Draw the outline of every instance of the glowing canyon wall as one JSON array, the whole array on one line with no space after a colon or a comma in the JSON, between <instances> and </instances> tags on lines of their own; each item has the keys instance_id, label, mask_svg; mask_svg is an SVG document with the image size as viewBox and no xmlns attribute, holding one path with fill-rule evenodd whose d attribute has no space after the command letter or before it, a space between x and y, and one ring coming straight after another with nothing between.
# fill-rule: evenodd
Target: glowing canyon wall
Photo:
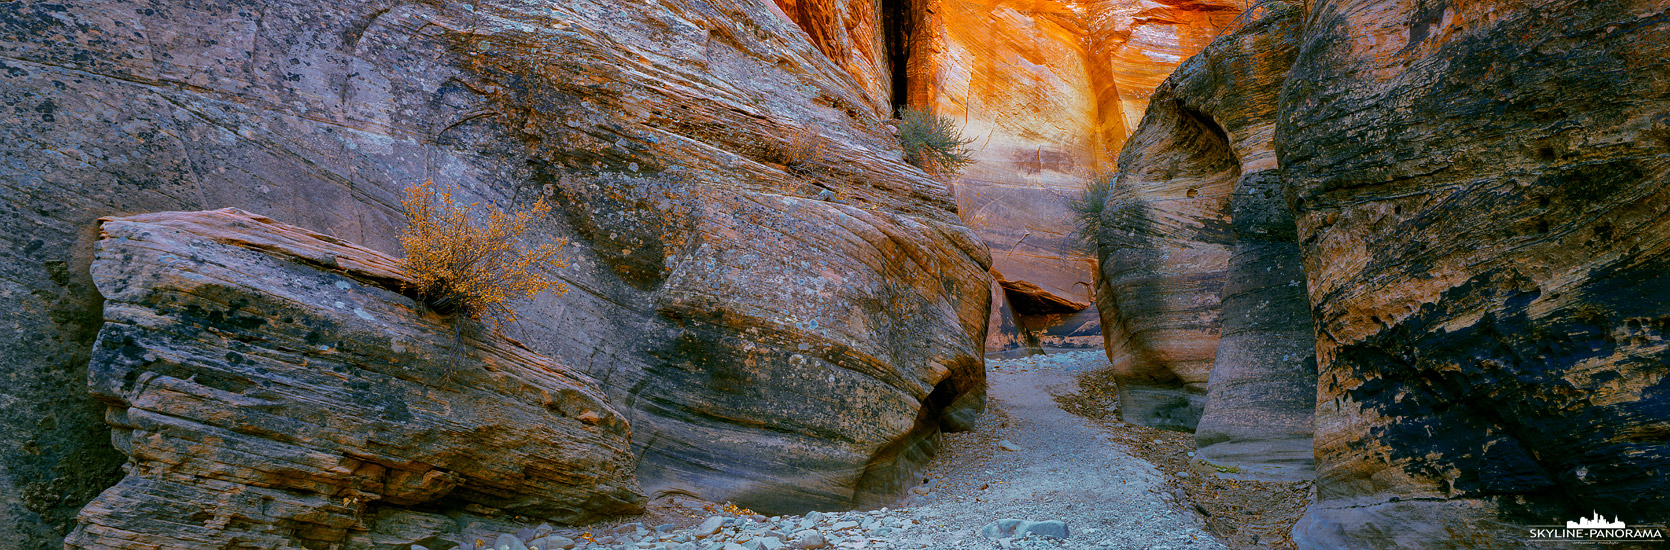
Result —
<instances>
[{"instance_id":1,"label":"glowing canyon wall","mask_svg":"<svg viewBox=\"0 0 1670 550\"><path fill-rule=\"evenodd\" d=\"M1240 0L1167 4L1125 0L1093 2L989 0L927 3L914 54L910 101L962 122L976 160L957 181L954 189L962 219L988 243L999 280L1029 283L1048 293L1072 302L1091 304L1095 260L1074 237L1074 219L1066 204L1090 179L1113 172L1117 154L1146 106L1149 93L1183 60L1201 48L1242 9ZM1061 309L1019 310L1022 325L1039 333L1045 345L1101 346L1100 323L1093 309L1075 314Z\"/></svg>"},{"instance_id":2,"label":"glowing canyon wall","mask_svg":"<svg viewBox=\"0 0 1670 550\"><path fill-rule=\"evenodd\" d=\"M992 250L994 273L1014 302L1012 315L994 311L994 327L1017 326L1029 336L993 334L994 350L1036 344L1072 347L1102 345L1100 321L1093 308L1094 256L1074 238L1074 222L1066 202L1092 178L1113 173L1116 155L1139 121L1153 90L1179 63L1205 46L1249 4L1244 0L1142 2L1133 0L854 0L777 0L776 5L805 32L810 41L865 88L871 108L882 112L901 105L928 108L961 124L976 159L952 185L960 214ZM1029 296L1042 296L1051 307L1028 310Z\"/></svg>"}]
</instances>

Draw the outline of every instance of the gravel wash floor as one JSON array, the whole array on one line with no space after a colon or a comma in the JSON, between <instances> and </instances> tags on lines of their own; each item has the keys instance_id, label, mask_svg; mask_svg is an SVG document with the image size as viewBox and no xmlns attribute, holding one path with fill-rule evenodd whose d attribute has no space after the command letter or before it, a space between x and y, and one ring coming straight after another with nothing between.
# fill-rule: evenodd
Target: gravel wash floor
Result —
<instances>
[{"instance_id":1,"label":"gravel wash floor","mask_svg":"<svg viewBox=\"0 0 1670 550\"><path fill-rule=\"evenodd\" d=\"M771 517L683 497L656 499L647 515L581 529L534 530L483 542L484 546L504 550L583 548L683 550L882 549L1162 550L1291 547L1286 532L1309 499L1309 484L1263 484L1219 478L1192 464L1193 435L1149 429L1116 420L1117 403L1101 349L1009 359L988 359L989 408L975 431L943 435L941 449L917 485L900 501L885 509ZM1011 518L1032 521L1064 521L1068 538L982 534L982 529L996 520Z\"/></svg>"},{"instance_id":2,"label":"gravel wash floor","mask_svg":"<svg viewBox=\"0 0 1670 550\"><path fill-rule=\"evenodd\" d=\"M1101 349L1011 359L988 359L989 411L974 432L946 435L944 448L926 473L929 491L916 490L900 505L924 527L906 531L891 540L899 548L991 548L998 545L978 533L990 521L1005 518L1064 521L1071 533L1067 540L1030 539L1013 543L1020 548L1114 549L1225 548L1206 531L1202 519L1189 508L1177 504L1162 472L1151 463L1131 453L1088 419L1063 411L1055 396L1078 392L1077 376L1106 367L1107 361Z\"/></svg>"}]
</instances>

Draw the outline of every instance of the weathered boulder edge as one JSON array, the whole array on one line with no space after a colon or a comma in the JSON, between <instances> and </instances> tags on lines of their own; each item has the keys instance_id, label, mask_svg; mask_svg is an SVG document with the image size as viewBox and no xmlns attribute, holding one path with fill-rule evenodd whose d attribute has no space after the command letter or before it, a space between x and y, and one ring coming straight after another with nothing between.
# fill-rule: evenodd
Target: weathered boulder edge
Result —
<instances>
[{"instance_id":1,"label":"weathered boulder edge","mask_svg":"<svg viewBox=\"0 0 1670 550\"><path fill-rule=\"evenodd\" d=\"M452 323L399 292L405 278L393 257L341 240L234 209L200 212L169 212L105 219L92 272L105 301L105 318L89 368L89 387L108 406L114 444L129 456L126 477L83 509L67 548L219 547L232 544L324 546L398 540L414 543L446 533L424 525L454 523L429 519L469 510L505 512L572 523L642 511L627 422L589 378L485 329L458 335Z\"/></svg>"}]
</instances>

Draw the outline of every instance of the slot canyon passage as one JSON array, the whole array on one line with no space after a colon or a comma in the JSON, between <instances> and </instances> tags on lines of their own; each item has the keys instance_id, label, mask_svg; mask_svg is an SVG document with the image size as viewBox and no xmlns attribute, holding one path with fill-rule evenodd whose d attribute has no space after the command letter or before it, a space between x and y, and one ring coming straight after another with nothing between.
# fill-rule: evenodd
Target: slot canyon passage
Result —
<instances>
[{"instance_id":1,"label":"slot canyon passage","mask_svg":"<svg viewBox=\"0 0 1670 550\"><path fill-rule=\"evenodd\" d=\"M0 1L0 304L0 549L523 549L776 550L780 548L1644 548L1665 546L1670 500L1670 0L486 0L459 2L241 0ZM533 269L566 289L512 302L516 322L482 324L423 295L405 252L410 188L428 180L477 213L535 209L517 243L553 246L561 259ZM912 164L910 109L950 123L968 156L957 169Z\"/></svg>"}]
</instances>

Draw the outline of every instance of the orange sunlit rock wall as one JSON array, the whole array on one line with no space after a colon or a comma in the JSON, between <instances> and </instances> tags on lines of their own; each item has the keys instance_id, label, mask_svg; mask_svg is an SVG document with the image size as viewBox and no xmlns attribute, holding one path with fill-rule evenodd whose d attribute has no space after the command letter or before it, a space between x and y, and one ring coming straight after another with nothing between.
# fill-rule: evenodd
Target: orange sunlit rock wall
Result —
<instances>
[{"instance_id":1,"label":"orange sunlit rock wall","mask_svg":"<svg viewBox=\"0 0 1670 550\"><path fill-rule=\"evenodd\" d=\"M890 114L890 104L892 77L883 21L885 17L881 0L775 0L775 5L782 10L785 16L801 28L814 46L839 67L847 72L864 91L871 101L870 107L880 114Z\"/></svg>"},{"instance_id":2,"label":"orange sunlit rock wall","mask_svg":"<svg viewBox=\"0 0 1670 550\"><path fill-rule=\"evenodd\" d=\"M1201 50L1252 3L1245 0L1165 0L1154 2L1135 0L1085 0L1088 14L1088 47L1092 61L1089 68L1097 85L1099 136L1110 154L1116 156L1127 138L1137 127L1146 110L1150 94L1184 60Z\"/></svg>"},{"instance_id":3,"label":"orange sunlit rock wall","mask_svg":"<svg viewBox=\"0 0 1670 550\"><path fill-rule=\"evenodd\" d=\"M1092 302L1094 262L1073 236L1074 221L1066 201L1095 176L1112 172L1118 152L1146 108L1148 95L1180 62L1203 47L1241 12L1243 0L1216 0L1166 3L1131 0L927 0L917 3L920 30L915 34L908 88L911 105L925 105L964 124L964 135L974 139L975 162L956 183L955 193L962 218L985 239L993 254L994 268L1014 280L1030 281L1050 293L1078 302Z\"/></svg>"}]
</instances>

